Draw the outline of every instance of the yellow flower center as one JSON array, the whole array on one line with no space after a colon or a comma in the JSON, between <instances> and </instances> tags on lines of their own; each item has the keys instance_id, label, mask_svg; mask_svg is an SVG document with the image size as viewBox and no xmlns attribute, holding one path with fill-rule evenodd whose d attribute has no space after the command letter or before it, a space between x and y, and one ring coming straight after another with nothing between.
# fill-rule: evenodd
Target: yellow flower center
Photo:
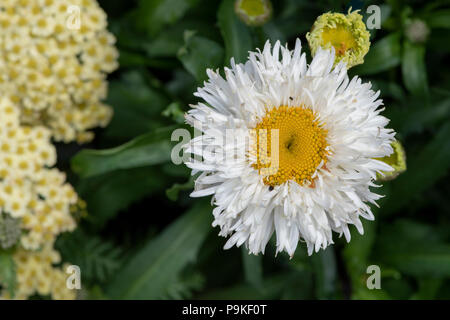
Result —
<instances>
[{"instance_id":1,"label":"yellow flower center","mask_svg":"<svg viewBox=\"0 0 450 320\"><path fill-rule=\"evenodd\" d=\"M348 28L344 26L339 25L334 28L325 28L322 32L322 36L323 44L325 45L329 43L334 47L337 56L344 56L347 50L352 50L357 44L354 37L352 33Z\"/></svg>"},{"instance_id":2,"label":"yellow flower center","mask_svg":"<svg viewBox=\"0 0 450 320\"><path fill-rule=\"evenodd\" d=\"M267 112L263 119L258 123L255 129L256 141L257 162L253 166L260 174L264 176L264 184L271 186L279 185L289 180L295 181L301 185L307 183L314 188L314 180L313 176L321 161L325 165L328 155L326 138L327 132L319 122L316 116L312 110L303 106L295 107L280 106ZM278 148L274 148L273 144L277 144Z\"/></svg>"}]
</instances>

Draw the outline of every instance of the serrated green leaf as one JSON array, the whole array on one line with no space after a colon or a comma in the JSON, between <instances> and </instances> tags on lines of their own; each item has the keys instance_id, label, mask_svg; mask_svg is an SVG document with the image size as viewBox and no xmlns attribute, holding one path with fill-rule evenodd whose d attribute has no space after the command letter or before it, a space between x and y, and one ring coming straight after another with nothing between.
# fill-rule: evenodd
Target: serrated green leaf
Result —
<instances>
[{"instance_id":1,"label":"serrated green leaf","mask_svg":"<svg viewBox=\"0 0 450 320\"><path fill-rule=\"evenodd\" d=\"M234 58L236 63L241 63L246 61L248 56L248 52L254 49L253 47L252 38L249 28L242 22L239 19L236 15L234 9L234 0L223 0L218 11L218 22L225 44L225 65L229 64L231 58Z\"/></svg>"},{"instance_id":2,"label":"serrated green leaf","mask_svg":"<svg viewBox=\"0 0 450 320\"><path fill-rule=\"evenodd\" d=\"M211 229L210 225L211 221L211 205L206 201L198 201L189 211L179 218L168 227L156 238L150 239L136 255L130 258L127 264L116 276L107 288L107 293L111 298L118 299L154 299L159 297L163 294L167 287L177 276L186 265L194 261L202 243L208 233Z\"/></svg>"},{"instance_id":3,"label":"serrated green leaf","mask_svg":"<svg viewBox=\"0 0 450 320\"><path fill-rule=\"evenodd\" d=\"M407 40L405 40L403 46L402 69L403 80L406 87L412 94L422 96L426 96L428 92L427 72L425 64L425 45L413 44Z\"/></svg>"},{"instance_id":4,"label":"serrated green leaf","mask_svg":"<svg viewBox=\"0 0 450 320\"><path fill-rule=\"evenodd\" d=\"M93 283L105 282L108 279L120 268L123 262L123 252L121 248L108 241L97 236L90 235L79 229L72 233L64 234L58 238L56 245L62 255L63 260L79 266L82 271L82 276L83 280Z\"/></svg>"},{"instance_id":5,"label":"serrated green leaf","mask_svg":"<svg viewBox=\"0 0 450 320\"><path fill-rule=\"evenodd\" d=\"M171 139L171 133L177 128L172 126L155 130L155 131L142 135L120 146L111 149L99 150L93 150L85 149L72 158L71 165L73 171L83 178L90 177L121 169L127 169L147 166L159 164L166 162L170 160L172 146Z\"/></svg>"},{"instance_id":6,"label":"serrated green leaf","mask_svg":"<svg viewBox=\"0 0 450 320\"><path fill-rule=\"evenodd\" d=\"M368 53L364 59L364 63L351 69L352 73L360 75L369 75L381 72L390 69L399 65L401 61L401 38L399 33L393 33L383 38L372 45Z\"/></svg>"},{"instance_id":7,"label":"serrated green leaf","mask_svg":"<svg viewBox=\"0 0 450 320\"><path fill-rule=\"evenodd\" d=\"M195 77L200 84L207 79L206 69L212 69L214 70L222 66L224 51L222 47L215 42L205 38L193 35L195 34L195 32L189 31L185 31L185 44L179 51L177 56L187 71Z\"/></svg>"}]
</instances>

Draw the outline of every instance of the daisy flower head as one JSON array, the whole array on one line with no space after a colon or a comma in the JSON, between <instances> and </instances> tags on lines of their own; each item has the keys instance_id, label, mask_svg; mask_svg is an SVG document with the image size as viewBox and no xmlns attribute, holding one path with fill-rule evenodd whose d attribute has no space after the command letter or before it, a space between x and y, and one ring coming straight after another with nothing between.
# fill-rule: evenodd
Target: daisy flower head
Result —
<instances>
[{"instance_id":1,"label":"daisy flower head","mask_svg":"<svg viewBox=\"0 0 450 320\"><path fill-rule=\"evenodd\" d=\"M218 73L208 69L209 80L194 94L203 100L186 113L186 121L201 133L183 147L192 157L184 162L197 176L192 197L212 196L214 226L220 226L220 236L229 237L224 249L245 244L251 254L264 253L266 245L275 232L277 252L285 251L292 257L300 240L305 242L309 255L333 243L333 230L350 241L349 225L355 225L359 232L364 233L360 217L370 220L375 219L368 204L382 197L370 191L378 172L393 170L389 165L376 159L392 154L391 143L395 134L393 130L386 128L389 120L381 115L379 92L371 91L371 83L364 83L357 76L350 80L344 63L335 64L335 51L319 48L309 66L298 39L293 52L277 43L272 47L269 40L262 51L250 52L246 64L236 64L231 59L231 68L225 68L223 77Z\"/></svg>"},{"instance_id":2,"label":"daisy flower head","mask_svg":"<svg viewBox=\"0 0 450 320\"><path fill-rule=\"evenodd\" d=\"M323 14L317 18L310 33L309 31L306 36L313 56L315 55L319 48L329 49L333 47L335 50L335 63L342 61L346 63L348 68L360 64L364 63L364 57L369 50L370 44L370 34L367 29L358 10L351 12L351 7L347 15L340 13L332 13L330 12Z\"/></svg>"}]
</instances>

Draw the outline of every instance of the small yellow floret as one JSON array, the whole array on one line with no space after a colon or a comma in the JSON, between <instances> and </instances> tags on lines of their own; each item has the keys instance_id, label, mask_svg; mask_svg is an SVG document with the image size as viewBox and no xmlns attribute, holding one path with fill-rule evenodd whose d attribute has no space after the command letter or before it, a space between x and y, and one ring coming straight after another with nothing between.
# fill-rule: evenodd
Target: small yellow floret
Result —
<instances>
[{"instance_id":1,"label":"small yellow floret","mask_svg":"<svg viewBox=\"0 0 450 320\"><path fill-rule=\"evenodd\" d=\"M257 161L253 166L260 174L264 175L264 182L266 185L273 186L279 185L289 180L295 181L301 185L307 184L314 187L314 174L319 166L326 164L328 154L326 136L327 138L327 131L319 121L312 110L303 106L297 107L280 106L267 112L263 119L258 123L255 129L257 144L256 142ZM276 161L277 156L272 154L272 135L278 132L278 161Z\"/></svg>"}]
</instances>

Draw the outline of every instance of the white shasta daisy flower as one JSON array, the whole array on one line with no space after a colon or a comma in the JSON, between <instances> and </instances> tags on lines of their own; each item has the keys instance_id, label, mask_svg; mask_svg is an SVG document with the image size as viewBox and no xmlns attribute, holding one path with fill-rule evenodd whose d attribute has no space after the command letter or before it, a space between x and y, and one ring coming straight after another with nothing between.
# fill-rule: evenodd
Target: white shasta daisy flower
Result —
<instances>
[{"instance_id":1,"label":"white shasta daisy flower","mask_svg":"<svg viewBox=\"0 0 450 320\"><path fill-rule=\"evenodd\" d=\"M220 226L220 236L230 236L224 249L245 244L252 254L263 253L272 233L276 234L277 252L285 251L292 257L299 241L306 242L309 254L333 243L332 230L350 240L349 225L353 224L362 235L363 231L360 217L370 220L375 219L367 203L373 203L381 197L370 190L378 173L393 170L390 166L376 159L392 154L393 130L385 128L390 120L380 115L382 102L378 97L380 92L371 91L371 83L364 83L357 77L349 80L345 65L341 62L333 68L335 57L334 50L318 50L309 66L298 39L292 52L276 43L273 49L268 41L262 51L250 52L249 60L244 64L231 63L231 69L225 68L225 79L218 72L208 71L209 80L194 94L206 102L195 105L186 115L187 122L203 133L185 145L185 150L193 156L186 164L197 176L193 197L212 195L214 221L212 226Z\"/></svg>"}]
</instances>

